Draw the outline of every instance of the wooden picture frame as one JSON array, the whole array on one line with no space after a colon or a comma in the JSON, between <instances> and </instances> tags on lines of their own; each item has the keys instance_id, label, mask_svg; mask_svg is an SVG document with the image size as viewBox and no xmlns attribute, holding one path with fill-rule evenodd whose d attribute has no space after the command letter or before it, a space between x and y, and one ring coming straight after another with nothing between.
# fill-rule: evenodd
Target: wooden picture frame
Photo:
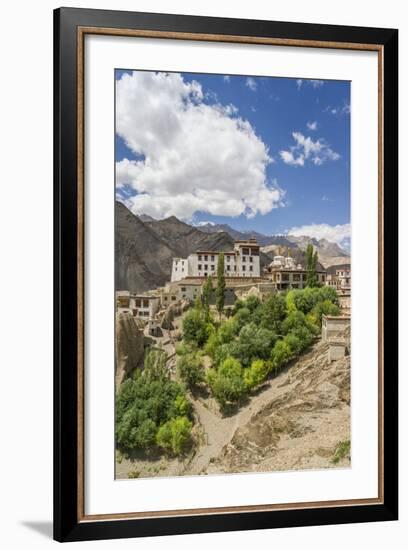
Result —
<instances>
[{"instance_id":1,"label":"wooden picture frame","mask_svg":"<svg viewBox=\"0 0 408 550\"><path fill-rule=\"evenodd\" d=\"M397 359L397 247L398 77L398 32L393 29L384 29L157 14L61 8L54 12L54 321L54 535L57 541L66 541L271 528L280 527L394 520L398 517L398 487L397 402L398 388ZM181 40L205 41L315 48L377 51L379 72L378 87L379 111L378 159L379 277L378 309L379 313L378 388L378 469L379 491L377 498L337 501L327 501L217 508L189 509L128 514L86 515L84 501L84 327L84 283L84 233L86 229L84 214L84 37L90 34Z\"/></svg>"}]
</instances>

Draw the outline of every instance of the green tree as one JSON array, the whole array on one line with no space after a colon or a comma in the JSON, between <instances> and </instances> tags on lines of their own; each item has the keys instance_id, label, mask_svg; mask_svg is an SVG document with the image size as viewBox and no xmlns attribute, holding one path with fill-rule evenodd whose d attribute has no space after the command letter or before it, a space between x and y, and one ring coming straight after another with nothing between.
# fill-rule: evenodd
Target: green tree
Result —
<instances>
[{"instance_id":1,"label":"green tree","mask_svg":"<svg viewBox=\"0 0 408 550\"><path fill-rule=\"evenodd\" d=\"M224 261L224 253L221 252L218 259L217 272L217 276L216 299L216 306L220 316L220 320L224 308L225 298L225 290L226 286L225 284Z\"/></svg>"},{"instance_id":2,"label":"green tree","mask_svg":"<svg viewBox=\"0 0 408 550\"><path fill-rule=\"evenodd\" d=\"M285 317L286 311L286 305L285 298L282 294L278 293L271 293L262 305L261 314L261 326L268 329L275 331L276 333L280 333L280 329L281 323Z\"/></svg>"},{"instance_id":3,"label":"green tree","mask_svg":"<svg viewBox=\"0 0 408 550\"><path fill-rule=\"evenodd\" d=\"M306 286L314 288L319 286L318 278L317 273L317 269L318 255L316 250L315 252L312 244L308 244L306 250Z\"/></svg>"},{"instance_id":4,"label":"green tree","mask_svg":"<svg viewBox=\"0 0 408 550\"><path fill-rule=\"evenodd\" d=\"M237 343L233 349L233 356L239 358L239 359L244 367L248 367L254 359L258 358L263 359L268 359L272 349L277 339L276 334L272 331L258 326L254 323L249 323L242 328L239 334L239 338Z\"/></svg>"},{"instance_id":5,"label":"green tree","mask_svg":"<svg viewBox=\"0 0 408 550\"><path fill-rule=\"evenodd\" d=\"M201 306L202 305L198 306L197 303L194 308L190 309L186 314L183 320L183 336L186 341L191 343L195 342L198 346L202 346L206 341L208 336L206 315Z\"/></svg>"},{"instance_id":6,"label":"green tree","mask_svg":"<svg viewBox=\"0 0 408 550\"><path fill-rule=\"evenodd\" d=\"M194 389L196 387L202 382L204 381L204 370L202 362L200 358L195 354L185 354L180 357L177 362L177 366L178 372L180 377L190 389Z\"/></svg>"},{"instance_id":7,"label":"green tree","mask_svg":"<svg viewBox=\"0 0 408 550\"><path fill-rule=\"evenodd\" d=\"M203 286L202 291L202 302L204 310L207 315L207 319L209 316L209 308L211 299L212 291L212 281L210 276L208 276Z\"/></svg>"},{"instance_id":8,"label":"green tree","mask_svg":"<svg viewBox=\"0 0 408 550\"><path fill-rule=\"evenodd\" d=\"M167 361L167 355L165 351L161 349L157 348L148 348L145 353L144 362L144 366L143 375L145 379L154 380L169 379L170 375L166 365Z\"/></svg>"},{"instance_id":9,"label":"green tree","mask_svg":"<svg viewBox=\"0 0 408 550\"><path fill-rule=\"evenodd\" d=\"M191 438L192 423L186 416L180 416L172 419L162 425L157 432L156 440L158 445L168 452L170 452L176 455L181 453L184 449L187 443Z\"/></svg>"},{"instance_id":10,"label":"green tree","mask_svg":"<svg viewBox=\"0 0 408 550\"><path fill-rule=\"evenodd\" d=\"M250 368L245 369L244 376L245 383L248 389L252 389L262 383L266 378L268 373L267 370L267 366L265 362L261 359L257 359L252 362Z\"/></svg>"},{"instance_id":11,"label":"green tree","mask_svg":"<svg viewBox=\"0 0 408 550\"><path fill-rule=\"evenodd\" d=\"M147 374L136 371L135 378L128 378L120 387L116 399L115 413L116 423L115 428L116 440L120 448L129 450L134 449L148 449L155 444L157 431L161 425L182 413L189 414L190 406L186 398L185 391L181 385L162 376L159 372L153 370ZM154 378L155 371L159 378Z\"/></svg>"},{"instance_id":12,"label":"green tree","mask_svg":"<svg viewBox=\"0 0 408 550\"><path fill-rule=\"evenodd\" d=\"M275 344L274 348L272 349L271 356L271 363L273 370L278 370L287 363L292 357L292 353L288 343L283 340L278 340Z\"/></svg>"},{"instance_id":13,"label":"green tree","mask_svg":"<svg viewBox=\"0 0 408 550\"><path fill-rule=\"evenodd\" d=\"M207 381L215 398L216 398L223 409L227 404L239 402L246 393L247 389L244 378L242 365L238 360L231 357L226 358L216 371L216 369L210 369L207 373Z\"/></svg>"}]
</instances>

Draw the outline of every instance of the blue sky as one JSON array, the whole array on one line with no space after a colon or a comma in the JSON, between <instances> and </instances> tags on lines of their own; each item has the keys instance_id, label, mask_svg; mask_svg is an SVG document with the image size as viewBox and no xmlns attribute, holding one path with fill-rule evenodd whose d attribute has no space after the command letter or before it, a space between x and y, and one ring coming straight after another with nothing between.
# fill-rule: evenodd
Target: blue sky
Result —
<instances>
[{"instance_id":1,"label":"blue sky","mask_svg":"<svg viewBox=\"0 0 408 550\"><path fill-rule=\"evenodd\" d=\"M205 222L226 223L239 230L255 230L265 234L303 233L340 242L349 237L350 209L350 83L345 81L328 81L281 78L177 73L177 79L152 79L149 73L116 70L117 85L117 128L115 154L117 165L117 196L137 214L144 208L149 210L152 200L163 206L148 213L158 216L186 213L185 220L198 224ZM199 189L204 177L207 187L214 181L214 191L204 196ZM230 152L221 164L218 157L224 143ZM195 203L196 196L211 198L183 210L182 205ZM228 187L234 197L234 205L224 198ZM254 184L253 192L246 192Z\"/></svg>"}]
</instances>

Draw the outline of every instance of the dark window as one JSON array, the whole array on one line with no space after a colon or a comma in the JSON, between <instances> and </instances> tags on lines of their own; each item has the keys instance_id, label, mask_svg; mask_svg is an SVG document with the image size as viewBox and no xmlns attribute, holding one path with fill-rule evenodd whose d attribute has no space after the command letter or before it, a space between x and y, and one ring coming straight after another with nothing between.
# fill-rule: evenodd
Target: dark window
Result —
<instances>
[{"instance_id":1,"label":"dark window","mask_svg":"<svg viewBox=\"0 0 408 550\"><path fill-rule=\"evenodd\" d=\"M181 291L184 292L186 292L186 287L181 287Z\"/></svg>"},{"instance_id":2,"label":"dark window","mask_svg":"<svg viewBox=\"0 0 408 550\"><path fill-rule=\"evenodd\" d=\"M141 307L141 301L140 299L136 299L135 303L136 305L136 307Z\"/></svg>"},{"instance_id":3,"label":"dark window","mask_svg":"<svg viewBox=\"0 0 408 550\"><path fill-rule=\"evenodd\" d=\"M198 255L198 260L201 261L202 261L202 255Z\"/></svg>"},{"instance_id":4,"label":"dark window","mask_svg":"<svg viewBox=\"0 0 408 550\"><path fill-rule=\"evenodd\" d=\"M204 261L208 261L208 255L205 255L204 257Z\"/></svg>"},{"instance_id":5,"label":"dark window","mask_svg":"<svg viewBox=\"0 0 408 550\"><path fill-rule=\"evenodd\" d=\"M283 273L285 274L282 274L282 281L289 281L289 275L287 273Z\"/></svg>"},{"instance_id":6,"label":"dark window","mask_svg":"<svg viewBox=\"0 0 408 550\"><path fill-rule=\"evenodd\" d=\"M247 248L243 248L242 251L243 254L245 255L249 255L249 249Z\"/></svg>"},{"instance_id":7,"label":"dark window","mask_svg":"<svg viewBox=\"0 0 408 550\"><path fill-rule=\"evenodd\" d=\"M226 258L227 260L227 262L229 262L231 258L228 254Z\"/></svg>"},{"instance_id":8,"label":"dark window","mask_svg":"<svg viewBox=\"0 0 408 550\"><path fill-rule=\"evenodd\" d=\"M208 270L208 264L205 264L204 267L205 270Z\"/></svg>"},{"instance_id":9,"label":"dark window","mask_svg":"<svg viewBox=\"0 0 408 550\"><path fill-rule=\"evenodd\" d=\"M246 258L247 257L243 256L242 261L245 262L246 262Z\"/></svg>"},{"instance_id":10,"label":"dark window","mask_svg":"<svg viewBox=\"0 0 408 550\"><path fill-rule=\"evenodd\" d=\"M201 271L202 267L202 266L200 263L198 266L198 270Z\"/></svg>"},{"instance_id":11,"label":"dark window","mask_svg":"<svg viewBox=\"0 0 408 550\"><path fill-rule=\"evenodd\" d=\"M249 261L252 262L253 262L253 258L254 257L250 256Z\"/></svg>"},{"instance_id":12,"label":"dark window","mask_svg":"<svg viewBox=\"0 0 408 550\"><path fill-rule=\"evenodd\" d=\"M226 266L228 272L229 271L230 271L231 266L229 265Z\"/></svg>"},{"instance_id":13,"label":"dark window","mask_svg":"<svg viewBox=\"0 0 408 550\"><path fill-rule=\"evenodd\" d=\"M171 300L174 301L176 300L176 296L172 295L174 296L171 296Z\"/></svg>"},{"instance_id":14,"label":"dark window","mask_svg":"<svg viewBox=\"0 0 408 550\"><path fill-rule=\"evenodd\" d=\"M215 269L215 265L211 265L211 270L214 271Z\"/></svg>"},{"instance_id":15,"label":"dark window","mask_svg":"<svg viewBox=\"0 0 408 550\"><path fill-rule=\"evenodd\" d=\"M250 272L251 271L253 271L253 267L251 264L249 267Z\"/></svg>"},{"instance_id":16,"label":"dark window","mask_svg":"<svg viewBox=\"0 0 408 550\"><path fill-rule=\"evenodd\" d=\"M245 271L246 270L246 266L244 266L246 265L242 266L242 270Z\"/></svg>"},{"instance_id":17,"label":"dark window","mask_svg":"<svg viewBox=\"0 0 408 550\"><path fill-rule=\"evenodd\" d=\"M214 262L215 260L215 256L213 255L211 255L211 261Z\"/></svg>"}]
</instances>

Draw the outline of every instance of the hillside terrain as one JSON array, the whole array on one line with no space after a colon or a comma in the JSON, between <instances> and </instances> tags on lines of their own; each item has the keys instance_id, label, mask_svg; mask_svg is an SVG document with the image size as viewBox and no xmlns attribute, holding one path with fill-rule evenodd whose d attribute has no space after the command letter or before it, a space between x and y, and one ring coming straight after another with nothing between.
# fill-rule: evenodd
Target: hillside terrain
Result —
<instances>
[{"instance_id":1,"label":"hillside terrain","mask_svg":"<svg viewBox=\"0 0 408 550\"><path fill-rule=\"evenodd\" d=\"M183 222L173 216L162 220L156 220L146 215L135 216L118 200L115 204L115 289L143 292L164 285L170 278L172 257L186 257L190 254L199 250L227 251L233 249L235 239L256 238L261 246L260 262L262 268L270 263L276 254L291 255L297 263L305 264L305 251L308 244L313 244L319 255L319 268L332 265L349 263L350 259L346 252L336 244L323 239L318 240L307 237L279 236L266 236L256 232L240 232L225 224L218 225L208 224L197 227Z\"/></svg>"},{"instance_id":2,"label":"hillside terrain","mask_svg":"<svg viewBox=\"0 0 408 550\"><path fill-rule=\"evenodd\" d=\"M293 365L271 382L264 398L260 397L249 418L240 423L230 440L225 444L218 457L213 460L206 469L206 473L256 471L271 471L301 469L328 468L336 465L333 461L338 446L350 440L350 356L328 363L327 356L328 344L321 341ZM337 462L337 466L350 466L350 461L347 456Z\"/></svg>"},{"instance_id":3,"label":"hillside terrain","mask_svg":"<svg viewBox=\"0 0 408 550\"><path fill-rule=\"evenodd\" d=\"M208 234L186 224L173 217L158 221L144 221L130 212L121 202L115 202L115 288L135 292L141 292L164 285L170 278L172 258L180 256L185 257L198 249L226 251L233 248L233 239L226 233L220 233Z\"/></svg>"},{"instance_id":4,"label":"hillside terrain","mask_svg":"<svg viewBox=\"0 0 408 550\"><path fill-rule=\"evenodd\" d=\"M190 395L196 417L195 437L199 442L198 447L183 457L153 456L149 459L136 452L134 457L122 458L116 466L116 477L127 478L130 472L137 471L138 477L167 476L276 471L349 467L350 417L350 356L328 363L328 343L319 340L307 352L287 366L282 372L265 383L235 414L222 416L212 397ZM342 337L349 342L350 334L348 329ZM345 447L346 453L338 452Z\"/></svg>"}]
</instances>

